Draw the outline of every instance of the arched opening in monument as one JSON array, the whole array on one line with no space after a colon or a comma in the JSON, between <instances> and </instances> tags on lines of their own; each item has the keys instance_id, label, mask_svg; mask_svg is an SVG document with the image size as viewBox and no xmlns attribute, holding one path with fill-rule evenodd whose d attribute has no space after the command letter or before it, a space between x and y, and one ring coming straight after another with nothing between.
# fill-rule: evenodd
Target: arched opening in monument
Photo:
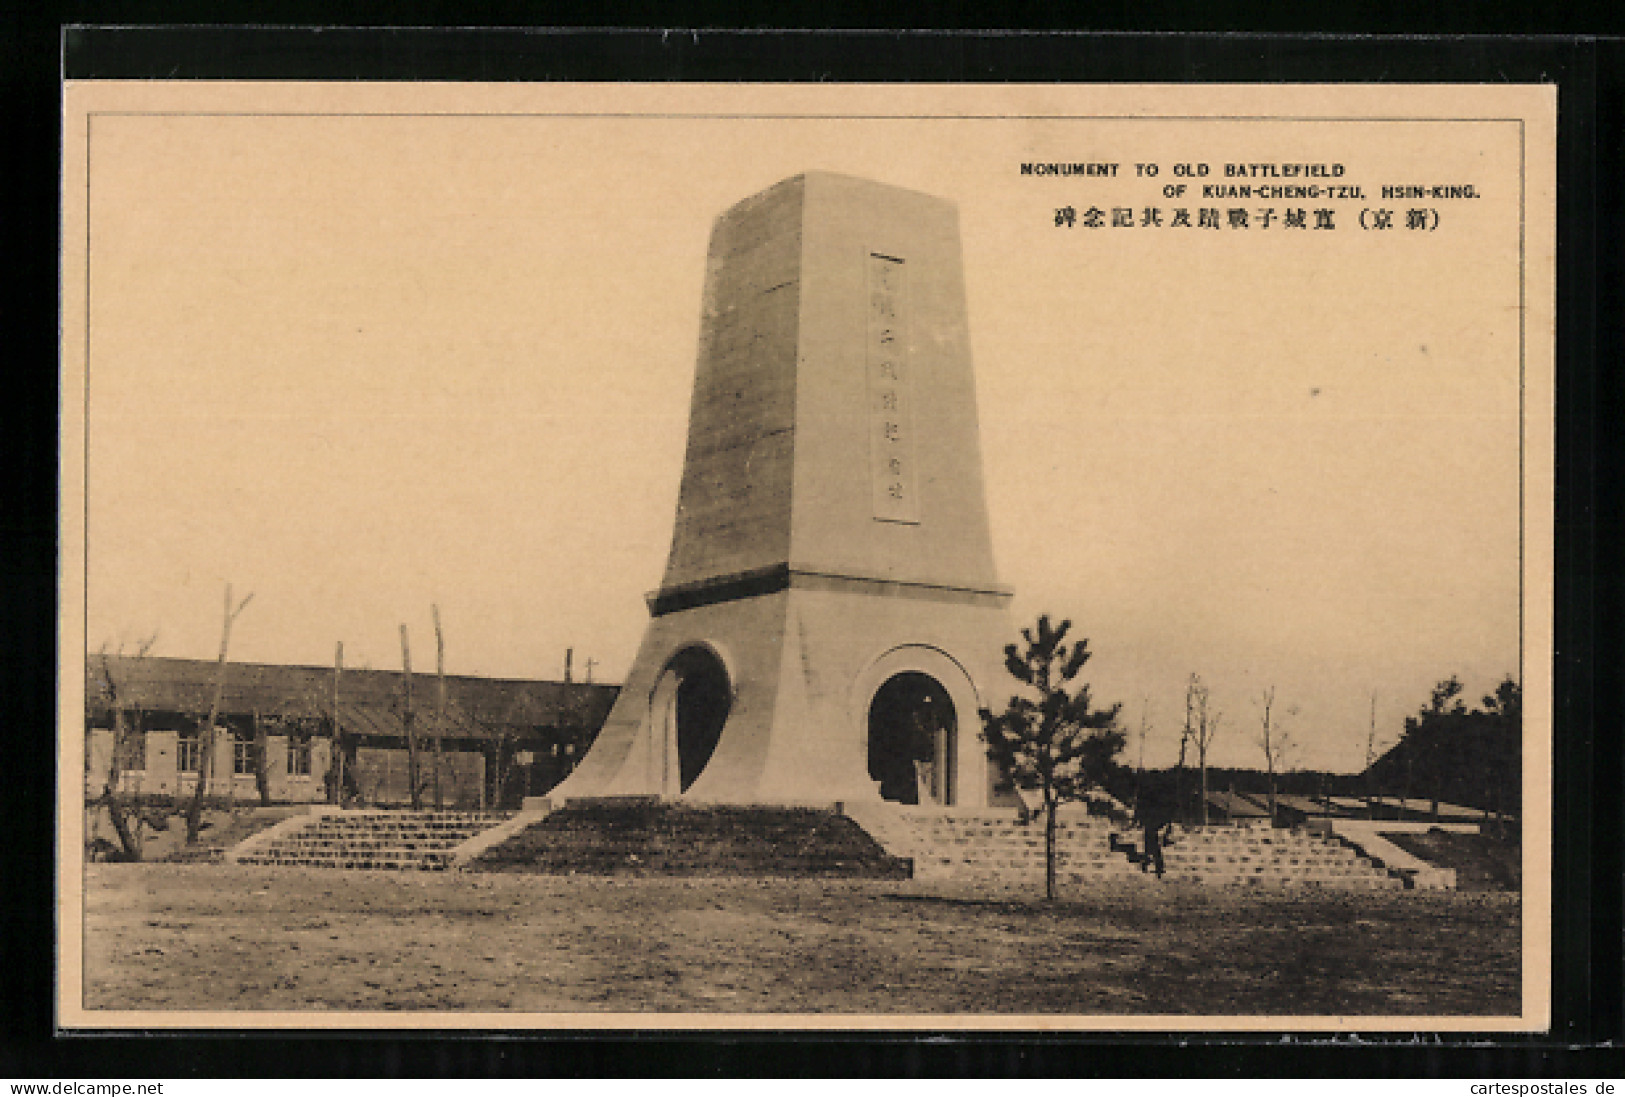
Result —
<instances>
[{"instance_id":1,"label":"arched opening in monument","mask_svg":"<svg viewBox=\"0 0 1625 1097\"><path fill-rule=\"evenodd\" d=\"M731 707L731 687L726 669L715 653L704 647L689 647L682 651L669 663L657 695L664 700L668 741L675 744L678 791L687 791L705 768L716 748Z\"/></svg>"},{"instance_id":2,"label":"arched opening in monument","mask_svg":"<svg viewBox=\"0 0 1625 1097\"><path fill-rule=\"evenodd\" d=\"M953 802L955 777L954 770L955 709L947 690L935 679L923 673L909 671L892 676L877 690L868 710L868 771L871 778L879 782L882 799L905 804L935 803L947 805Z\"/></svg>"}]
</instances>

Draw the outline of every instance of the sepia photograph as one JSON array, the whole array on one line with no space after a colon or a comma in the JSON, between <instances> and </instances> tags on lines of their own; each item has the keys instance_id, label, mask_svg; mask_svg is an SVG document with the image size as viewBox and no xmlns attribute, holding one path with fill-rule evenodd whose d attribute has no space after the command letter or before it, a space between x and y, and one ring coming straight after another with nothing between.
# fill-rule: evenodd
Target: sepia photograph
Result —
<instances>
[{"instance_id":1,"label":"sepia photograph","mask_svg":"<svg viewBox=\"0 0 1625 1097\"><path fill-rule=\"evenodd\" d=\"M64 86L57 1012L63 1028L872 1029L1543 1032L1550 1018L1555 90L1547 85L334 84L84 80Z\"/></svg>"}]
</instances>

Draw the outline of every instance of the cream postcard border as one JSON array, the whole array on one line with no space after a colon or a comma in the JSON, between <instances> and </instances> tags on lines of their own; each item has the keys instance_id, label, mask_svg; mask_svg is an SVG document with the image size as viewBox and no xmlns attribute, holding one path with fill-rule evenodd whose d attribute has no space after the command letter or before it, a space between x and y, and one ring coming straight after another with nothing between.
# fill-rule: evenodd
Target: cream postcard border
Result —
<instances>
[{"instance_id":1,"label":"cream postcard border","mask_svg":"<svg viewBox=\"0 0 1625 1097\"><path fill-rule=\"evenodd\" d=\"M71 82L64 88L61 325L61 536L58 765L58 1024L67 1029L641 1029L1301 1031L1305 1032L1544 1031L1551 1022L1551 836L1555 258L1555 86L932 85L537 85L142 82ZM1517 123L1522 137L1523 548L1522 675L1525 702L1522 1010L1509 1017L911 1015L385 1013L92 1011L81 1006L83 690L86 645L85 606L88 197L93 161L92 120L96 115L133 113L470 114L692 115L1118 117L1490 120Z\"/></svg>"}]
</instances>

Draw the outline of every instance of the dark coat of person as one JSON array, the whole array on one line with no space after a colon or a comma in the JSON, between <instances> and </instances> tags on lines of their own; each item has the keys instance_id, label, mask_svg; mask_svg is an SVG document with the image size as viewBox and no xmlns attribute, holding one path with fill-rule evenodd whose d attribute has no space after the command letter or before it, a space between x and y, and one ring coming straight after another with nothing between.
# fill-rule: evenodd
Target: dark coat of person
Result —
<instances>
[{"instance_id":1,"label":"dark coat of person","mask_svg":"<svg viewBox=\"0 0 1625 1097\"><path fill-rule=\"evenodd\" d=\"M1142 832L1141 863L1142 873L1154 868L1159 879L1165 874L1166 868L1163 853L1163 849L1172 821L1173 813L1169 804L1161 797L1147 794L1137 803L1135 816Z\"/></svg>"}]
</instances>

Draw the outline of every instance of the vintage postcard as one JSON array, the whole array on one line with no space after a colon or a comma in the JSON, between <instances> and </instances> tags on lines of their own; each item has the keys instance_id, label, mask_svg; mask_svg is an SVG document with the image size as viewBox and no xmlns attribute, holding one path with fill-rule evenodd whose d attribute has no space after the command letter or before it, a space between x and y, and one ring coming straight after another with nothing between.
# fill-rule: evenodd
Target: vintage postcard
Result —
<instances>
[{"instance_id":1,"label":"vintage postcard","mask_svg":"<svg viewBox=\"0 0 1625 1097\"><path fill-rule=\"evenodd\" d=\"M78 81L65 86L63 191L59 1022L66 1029L268 1028L1544 1031L1550 1023L1555 90L1547 86L344 84Z\"/></svg>"}]
</instances>

